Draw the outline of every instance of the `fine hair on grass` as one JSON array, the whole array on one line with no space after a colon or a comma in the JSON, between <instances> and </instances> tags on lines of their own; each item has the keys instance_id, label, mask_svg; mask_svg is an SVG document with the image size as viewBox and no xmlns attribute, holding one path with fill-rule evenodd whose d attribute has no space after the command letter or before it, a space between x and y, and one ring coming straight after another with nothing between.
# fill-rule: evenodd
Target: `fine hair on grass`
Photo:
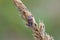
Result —
<instances>
[{"instance_id":1,"label":"fine hair on grass","mask_svg":"<svg viewBox=\"0 0 60 40\"><path fill-rule=\"evenodd\" d=\"M43 22L39 22L39 24L38 26L33 15L32 14L23 3L21 0L13 0L14 3L17 8L18 8L19 12L21 12L21 15L24 20L25 22L26 20L26 26L27 26L33 31L33 35L35 40L54 40L52 36L48 35L45 31L45 26Z\"/></svg>"}]
</instances>

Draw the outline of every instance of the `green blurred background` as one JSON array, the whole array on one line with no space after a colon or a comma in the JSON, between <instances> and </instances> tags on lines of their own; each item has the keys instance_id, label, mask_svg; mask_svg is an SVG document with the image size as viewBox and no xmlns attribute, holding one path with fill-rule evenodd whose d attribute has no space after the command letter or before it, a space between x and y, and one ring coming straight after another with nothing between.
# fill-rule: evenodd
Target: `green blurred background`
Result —
<instances>
[{"instance_id":1,"label":"green blurred background","mask_svg":"<svg viewBox=\"0 0 60 40\"><path fill-rule=\"evenodd\" d=\"M0 40L34 40L32 33L32 31L28 28L26 26L24 21L21 17L19 13L19 12L15 6L13 2L13 0L0 0ZM38 24L39 20L39 19L44 21L46 30L47 33L53 36L55 40L60 40L60 0L22 0L23 2L32 13L34 16Z\"/></svg>"}]
</instances>

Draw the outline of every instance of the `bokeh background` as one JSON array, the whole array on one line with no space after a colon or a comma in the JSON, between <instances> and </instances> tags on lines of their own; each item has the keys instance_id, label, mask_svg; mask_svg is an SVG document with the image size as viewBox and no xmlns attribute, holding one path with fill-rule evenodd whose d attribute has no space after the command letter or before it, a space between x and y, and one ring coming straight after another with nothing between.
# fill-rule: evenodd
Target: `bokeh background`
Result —
<instances>
[{"instance_id":1,"label":"bokeh background","mask_svg":"<svg viewBox=\"0 0 60 40\"><path fill-rule=\"evenodd\" d=\"M19 13L19 12L15 6L13 2L13 0L0 0L0 40L34 40L32 33L32 31L27 27L26 26L24 21L21 17ZM23 2L32 13L34 16L37 22L38 23L39 23L39 19L42 20L43 20L44 24L45 24L46 32L54 37L55 40L60 40L60 0L22 0Z\"/></svg>"}]
</instances>

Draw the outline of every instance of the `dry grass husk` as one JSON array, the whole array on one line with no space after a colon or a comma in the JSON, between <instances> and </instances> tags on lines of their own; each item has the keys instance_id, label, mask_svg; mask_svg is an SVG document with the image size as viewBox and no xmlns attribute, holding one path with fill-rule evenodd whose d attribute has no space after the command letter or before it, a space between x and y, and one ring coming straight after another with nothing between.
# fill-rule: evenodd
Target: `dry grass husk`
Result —
<instances>
[{"instance_id":1,"label":"dry grass husk","mask_svg":"<svg viewBox=\"0 0 60 40\"><path fill-rule=\"evenodd\" d=\"M19 13L20 11L23 18L26 22L26 24L30 29L31 27L32 32L33 30L33 35L35 40L54 40L53 37L48 35L45 31L45 26L43 22L40 22L38 26L37 24L34 17L31 13L22 2L21 0L13 0L14 4L15 4L19 11Z\"/></svg>"}]
</instances>

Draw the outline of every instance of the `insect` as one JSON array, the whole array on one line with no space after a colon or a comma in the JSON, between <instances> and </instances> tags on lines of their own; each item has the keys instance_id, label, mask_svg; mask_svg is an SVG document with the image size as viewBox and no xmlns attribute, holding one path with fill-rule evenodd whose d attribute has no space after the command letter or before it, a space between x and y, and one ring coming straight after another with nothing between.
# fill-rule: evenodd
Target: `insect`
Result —
<instances>
[{"instance_id":1,"label":"insect","mask_svg":"<svg viewBox=\"0 0 60 40\"><path fill-rule=\"evenodd\" d=\"M28 26L30 26L30 28L33 24L33 17L32 16L28 16L27 20L28 22Z\"/></svg>"},{"instance_id":2,"label":"insect","mask_svg":"<svg viewBox=\"0 0 60 40\"><path fill-rule=\"evenodd\" d=\"M32 27L35 22L35 20L33 16L31 15L33 14L25 13L28 11L23 11L23 19L27 21L26 25Z\"/></svg>"}]
</instances>

